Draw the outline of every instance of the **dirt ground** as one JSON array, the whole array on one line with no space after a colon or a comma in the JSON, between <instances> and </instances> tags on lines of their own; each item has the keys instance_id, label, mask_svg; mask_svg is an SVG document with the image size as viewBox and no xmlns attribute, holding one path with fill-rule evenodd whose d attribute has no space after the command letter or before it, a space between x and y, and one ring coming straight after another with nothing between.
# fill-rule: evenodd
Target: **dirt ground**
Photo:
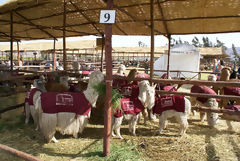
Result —
<instances>
[{"instance_id":1,"label":"dirt ground","mask_svg":"<svg viewBox=\"0 0 240 161\"><path fill-rule=\"evenodd\" d=\"M178 133L179 125L173 121L168 123L167 129L165 129L161 135L157 134L159 128L158 121L154 122L147 121L147 126L143 125L143 119L137 126L136 136L131 136L128 131L128 127L125 122L121 129L121 133L124 138L123 140L116 138L111 139L112 144L117 144L126 146L126 144L133 145L133 150L138 152L140 157L136 159L117 159L120 160L148 160L172 161L176 160L185 161L206 161L204 160L213 161L236 161L240 160L240 129L239 122L233 122L234 131L227 131L226 120L220 120L216 128L209 128L206 122L199 122L199 115L194 116L190 115L189 120L189 127L185 136L180 137L176 135ZM0 121L0 143L17 149L33 155L43 160L59 161L96 160L118 160L109 158L107 159L101 157L102 151L103 125L96 125L88 124L83 133L77 140L70 136L63 136L57 133L56 137L60 141L57 143L46 143L40 133L34 130L33 124L28 125L24 125L24 120L22 114L23 108L2 114ZM21 160L2 151L0 151L0 160L6 161ZM5 124L10 124L17 120L21 120L10 129L1 130L1 127ZM112 149L112 154L121 149ZM117 155L125 155L121 153Z\"/></svg>"}]
</instances>

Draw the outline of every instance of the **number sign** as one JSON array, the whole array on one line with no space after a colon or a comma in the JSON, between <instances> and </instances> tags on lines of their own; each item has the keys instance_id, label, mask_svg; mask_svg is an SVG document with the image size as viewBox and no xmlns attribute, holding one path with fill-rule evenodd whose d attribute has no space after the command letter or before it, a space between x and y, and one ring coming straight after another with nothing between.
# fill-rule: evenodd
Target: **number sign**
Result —
<instances>
[{"instance_id":1,"label":"number sign","mask_svg":"<svg viewBox=\"0 0 240 161\"><path fill-rule=\"evenodd\" d=\"M114 10L101 10L100 13L100 23L103 24L114 24L115 23L115 19L116 11Z\"/></svg>"}]
</instances>

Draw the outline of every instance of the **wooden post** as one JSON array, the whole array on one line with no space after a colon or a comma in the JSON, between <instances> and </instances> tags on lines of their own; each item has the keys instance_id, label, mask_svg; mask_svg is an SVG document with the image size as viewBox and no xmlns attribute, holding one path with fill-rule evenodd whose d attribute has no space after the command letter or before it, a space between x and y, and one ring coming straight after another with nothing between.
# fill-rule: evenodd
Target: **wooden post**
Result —
<instances>
[{"instance_id":1,"label":"wooden post","mask_svg":"<svg viewBox=\"0 0 240 161\"><path fill-rule=\"evenodd\" d=\"M11 66L11 72L13 69L13 13L11 10L10 15L10 38L11 36L10 45L10 50L11 54L10 52Z\"/></svg>"},{"instance_id":2,"label":"wooden post","mask_svg":"<svg viewBox=\"0 0 240 161\"><path fill-rule=\"evenodd\" d=\"M53 70L54 72L56 68L55 64L56 66L55 62L56 64L56 50L55 52L56 48L56 39L54 39L53 50Z\"/></svg>"},{"instance_id":3,"label":"wooden post","mask_svg":"<svg viewBox=\"0 0 240 161\"><path fill-rule=\"evenodd\" d=\"M64 7L63 5L64 9L63 18L63 66L64 70L67 70L67 68L66 64L67 66L66 61L66 30L65 32L66 25L66 0L64 0L64 5L63 3Z\"/></svg>"},{"instance_id":4,"label":"wooden post","mask_svg":"<svg viewBox=\"0 0 240 161\"><path fill-rule=\"evenodd\" d=\"M154 55L154 7L153 0L151 0L150 10L151 22L151 49L150 64L150 84L152 84L153 72Z\"/></svg>"},{"instance_id":5,"label":"wooden post","mask_svg":"<svg viewBox=\"0 0 240 161\"><path fill-rule=\"evenodd\" d=\"M105 102L104 119L104 141L103 150L104 156L108 156L110 153L110 144L111 126L111 109L112 91L112 25L110 24L106 24L105 27L105 52L106 70L106 98ZM107 0L107 10L112 10L113 8L113 0Z\"/></svg>"},{"instance_id":6,"label":"wooden post","mask_svg":"<svg viewBox=\"0 0 240 161\"><path fill-rule=\"evenodd\" d=\"M104 34L102 34L102 44L101 57L101 66L100 71L103 72L103 57L104 43Z\"/></svg>"},{"instance_id":7,"label":"wooden post","mask_svg":"<svg viewBox=\"0 0 240 161\"><path fill-rule=\"evenodd\" d=\"M20 59L19 46L19 42L17 40L17 46L18 58L18 66L20 66Z\"/></svg>"},{"instance_id":8,"label":"wooden post","mask_svg":"<svg viewBox=\"0 0 240 161\"><path fill-rule=\"evenodd\" d=\"M168 35L168 56L167 69L167 79L171 78L170 77L169 68L170 58L170 54L171 40L171 35Z\"/></svg>"}]
</instances>

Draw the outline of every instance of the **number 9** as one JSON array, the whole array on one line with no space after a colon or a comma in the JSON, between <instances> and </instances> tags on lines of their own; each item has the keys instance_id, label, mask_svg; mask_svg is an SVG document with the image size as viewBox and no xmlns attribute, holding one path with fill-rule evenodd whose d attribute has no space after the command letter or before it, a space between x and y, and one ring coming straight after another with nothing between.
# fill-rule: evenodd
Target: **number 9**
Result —
<instances>
[{"instance_id":1,"label":"number 9","mask_svg":"<svg viewBox=\"0 0 240 161\"><path fill-rule=\"evenodd\" d=\"M103 22L108 22L110 19L110 14L109 13L105 13L104 16L104 18L107 19Z\"/></svg>"}]
</instances>

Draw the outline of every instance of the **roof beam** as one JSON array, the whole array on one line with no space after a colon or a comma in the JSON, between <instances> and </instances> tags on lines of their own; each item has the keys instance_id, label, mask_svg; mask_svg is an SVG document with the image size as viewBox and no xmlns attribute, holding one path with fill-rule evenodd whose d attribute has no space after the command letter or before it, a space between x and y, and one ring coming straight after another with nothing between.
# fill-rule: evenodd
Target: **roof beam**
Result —
<instances>
[{"instance_id":1,"label":"roof beam","mask_svg":"<svg viewBox=\"0 0 240 161\"><path fill-rule=\"evenodd\" d=\"M104 33L100 31L100 30L95 24L83 11L79 9L77 5L75 4L70 0L71 5L72 5L77 11L78 12L87 20L91 23L91 24L96 30L99 34L103 34Z\"/></svg>"},{"instance_id":2,"label":"roof beam","mask_svg":"<svg viewBox=\"0 0 240 161\"><path fill-rule=\"evenodd\" d=\"M42 32L55 39L57 38L51 34L43 29L39 26L28 20L27 18L16 11L15 12L16 14L25 20L30 24L33 26L34 26L38 29L42 31Z\"/></svg>"}]
</instances>

